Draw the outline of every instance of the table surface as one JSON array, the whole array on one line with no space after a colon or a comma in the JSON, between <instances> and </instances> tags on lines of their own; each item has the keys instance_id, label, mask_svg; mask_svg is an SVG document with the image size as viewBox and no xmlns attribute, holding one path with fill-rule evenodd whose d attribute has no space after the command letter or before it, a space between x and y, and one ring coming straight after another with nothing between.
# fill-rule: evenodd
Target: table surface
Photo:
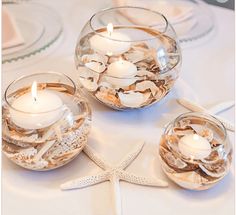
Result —
<instances>
[{"instance_id":1,"label":"table surface","mask_svg":"<svg viewBox=\"0 0 236 215\"><path fill-rule=\"evenodd\" d=\"M183 63L180 77L171 93L160 103L146 109L126 112L120 112L112 110L89 98L93 112L92 129L88 143L100 154L112 163L116 163L130 151L139 140L145 140L146 144L142 152L127 170L140 175L158 177L169 182L169 188L157 188L140 186L121 182L121 190L123 215L128 215L132 214L141 215L145 214L152 215L160 214L165 215L179 214L184 215L221 215L226 213L230 215L234 215L234 169L229 173L220 183L210 190L198 192L185 190L172 183L162 172L157 154L158 144L164 125L186 110L175 102L175 98L182 97L193 99L208 107L222 101L234 99L234 12L226 9L210 6L215 16L216 27L214 33L210 36L203 43L183 49ZM62 192L58 186L67 180L92 174L101 170L82 153L77 158L67 165L56 170L45 172L36 172L25 170L12 163L3 156L2 179L3 215L10 215L22 214L27 215L57 215L76 215L113 215L111 200L111 190L109 182L78 190ZM65 1L46 1L40 1L49 5L61 14L64 25L64 33L62 41L52 52L48 51L16 65L3 65L3 90L13 80L19 76L45 70L52 70L65 73L77 80L77 75L74 64L74 49L78 34L88 18L96 11L108 5L106 1L77 0ZM234 110L232 109L220 115L228 119L234 119ZM230 140L233 144L234 134L229 133Z\"/></svg>"}]
</instances>

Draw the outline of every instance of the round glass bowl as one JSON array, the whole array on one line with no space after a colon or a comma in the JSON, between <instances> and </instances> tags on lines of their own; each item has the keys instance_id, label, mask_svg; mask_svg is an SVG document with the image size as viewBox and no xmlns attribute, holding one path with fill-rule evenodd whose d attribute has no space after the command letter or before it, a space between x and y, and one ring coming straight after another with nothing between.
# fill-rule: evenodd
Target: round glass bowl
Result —
<instances>
[{"instance_id":1,"label":"round glass bowl","mask_svg":"<svg viewBox=\"0 0 236 215\"><path fill-rule=\"evenodd\" d=\"M81 33L76 46L75 55L76 68L77 68L81 87L95 98L102 103L115 109L122 110L145 107L159 101L168 94L178 76L181 64L181 53L176 36L176 34L173 28L162 14L147 9L135 7L120 7L116 8L112 8L101 11L92 16L88 22L84 27ZM140 19L135 18L146 15L153 17L149 23L145 23ZM132 18L122 15L127 14L136 14Z\"/></svg>"},{"instance_id":2,"label":"round glass bowl","mask_svg":"<svg viewBox=\"0 0 236 215\"><path fill-rule=\"evenodd\" d=\"M162 137L159 148L159 154L162 168L168 177L173 181L182 187L193 190L204 190L210 188L222 179L229 171L232 160L232 148L227 136L226 129L220 121L213 117L207 114L193 112L191 113L186 113L181 115L168 125Z\"/></svg>"},{"instance_id":3,"label":"round glass bowl","mask_svg":"<svg viewBox=\"0 0 236 215\"><path fill-rule=\"evenodd\" d=\"M64 74L51 72L45 72L22 77L16 80L9 85L5 92L5 100L2 108L3 112L2 129L2 150L7 157L18 165L28 169L41 171L53 169L61 166L69 162L79 154L87 142L87 138L91 127L91 111L87 102L80 94L72 80Z\"/></svg>"}]
</instances>

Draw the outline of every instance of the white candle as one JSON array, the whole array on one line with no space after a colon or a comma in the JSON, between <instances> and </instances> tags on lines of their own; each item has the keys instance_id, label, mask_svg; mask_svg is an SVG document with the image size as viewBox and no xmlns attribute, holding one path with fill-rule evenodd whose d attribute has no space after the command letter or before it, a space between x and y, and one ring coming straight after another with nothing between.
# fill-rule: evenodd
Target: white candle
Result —
<instances>
[{"instance_id":1,"label":"white candle","mask_svg":"<svg viewBox=\"0 0 236 215\"><path fill-rule=\"evenodd\" d=\"M118 32L113 32L113 26L110 22L107 27L107 31L106 32L102 32L91 37L90 40L90 44L91 48L95 50L97 52L102 54L111 56L114 55L119 55L129 50L131 45L129 41L130 41L130 38L126 35L122 33Z\"/></svg>"},{"instance_id":2,"label":"white candle","mask_svg":"<svg viewBox=\"0 0 236 215\"><path fill-rule=\"evenodd\" d=\"M113 85L117 86L122 87L128 86L134 83L134 82L138 79L134 77L137 73L137 67L132 63L128 61L119 59L121 60L119 60L114 62L109 65L107 69L107 75L109 76L106 76L107 81Z\"/></svg>"},{"instance_id":3,"label":"white candle","mask_svg":"<svg viewBox=\"0 0 236 215\"><path fill-rule=\"evenodd\" d=\"M12 108L10 108L10 116L13 123L22 128L27 129L38 129L43 128L49 126L54 123L61 118L63 113L62 109L63 103L59 96L47 90L42 90L37 92L37 84L38 83L34 82L31 89L31 93L27 93L21 96L15 100L12 104Z\"/></svg>"},{"instance_id":4,"label":"white candle","mask_svg":"<svg viewBox=\"0 0 236 215\"><path fill-rule=\"evenodd\" d=\"M207 139L196 134L188 134L190 135L186 135L180 139L178 146L180 151L184 156L194 159L201 159L205 158L210 155L211 151L211 146Z\"/></svg>"}]
</instances>

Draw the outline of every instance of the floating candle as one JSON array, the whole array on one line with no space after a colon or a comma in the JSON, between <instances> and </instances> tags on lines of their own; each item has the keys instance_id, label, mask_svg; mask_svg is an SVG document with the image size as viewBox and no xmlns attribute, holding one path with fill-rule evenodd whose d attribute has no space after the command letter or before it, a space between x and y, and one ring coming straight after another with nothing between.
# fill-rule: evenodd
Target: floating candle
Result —
<instances>
[{"instance_id":1,"label":"floating candle","mask_svg":"<svg viewBox=\"0 0 236 215\"><path fill-rule=\"evenodd\" d=\"M128 36L122 33L118 32L113 32L113 26L110 22L107 26L107 31L105 32L98 33L93 36L90 38L90 42L91 48L95 50L97 52L102 54L111 56L114 55L118 55L123 53L129 50L131 45L129 41L131 40Z\"/></svg>"},{"instance_id":2,"label":"floating candle","mask_svg":"<svg viewBox=\"0 0 236 215\"><path fill-rule=\"evenodd\" d=\"M128 86L134 83L134 82L138 79L134 77L137 73L137 67L132 63L128 61L119 59L121 60L119 60L114 62L109 65L107 70L107 74L108 76L106 78L108 82L116 86L120 86L118 87L124 86Z\"/></svg>"},{"instance_id":3,"label":"floating candle","mask_svg":"<svg viewBox=\"0 0 236 215\"><path fill-rule=\"evenodd\" d=\"M205 138L200 136L196 134L190 134L182 137L179 142L178 146L181 153L182 154L187 157L189 158L196 159L201 159L205 158L210 155L211 151L211 146L209 142Z\"/></svg>"},{"instance_id":4,"label":"floating candle","mask_svg":"<svg viewBox=\"0 0 236 215\"><path fill-rule=\"evenodd\" d=\"M43 128L49 126L54 123L62 117L62 109L63 103L59 96L47 90L37 91L37 82L33 82L31 89L31 93L27 93L21 96L15 100L12 104L12 108L10 108L10 112L11 120L19 127L26 129L38 129Z\"/></svg>"}]
</instances>

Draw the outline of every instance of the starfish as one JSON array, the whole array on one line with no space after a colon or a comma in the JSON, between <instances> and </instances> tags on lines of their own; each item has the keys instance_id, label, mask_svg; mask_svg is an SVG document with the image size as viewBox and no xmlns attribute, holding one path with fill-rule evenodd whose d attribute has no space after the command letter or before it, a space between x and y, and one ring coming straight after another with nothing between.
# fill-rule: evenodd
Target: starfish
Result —
<instances>
[{"instance_id":1,"label":"starfish","mask_svg":"<svg viewBox=\"0 0 236 215\"><path fill-rule=\"evenodd\" d=\"M134 184L142 185L146 186L167 187L168 183L159 179L155 178L149 178L141 176L136 175L132 173L125 171L125 170L139 154L143 148L144 144L143 142L140 144L123 159L117 164L119 165L112 166L106 161L97 154L90 146L86 145L83 150L86 155L98 166L104 170L95 175L87 176L69 181L61 185L61 190L66 190L82 188L86 187L107 181L110 181L111 183L113 194L113 202L115 210L114 215L122 215L121 204L121 199L119 181L122 180Z\"/></svg>"}]
</instances>

